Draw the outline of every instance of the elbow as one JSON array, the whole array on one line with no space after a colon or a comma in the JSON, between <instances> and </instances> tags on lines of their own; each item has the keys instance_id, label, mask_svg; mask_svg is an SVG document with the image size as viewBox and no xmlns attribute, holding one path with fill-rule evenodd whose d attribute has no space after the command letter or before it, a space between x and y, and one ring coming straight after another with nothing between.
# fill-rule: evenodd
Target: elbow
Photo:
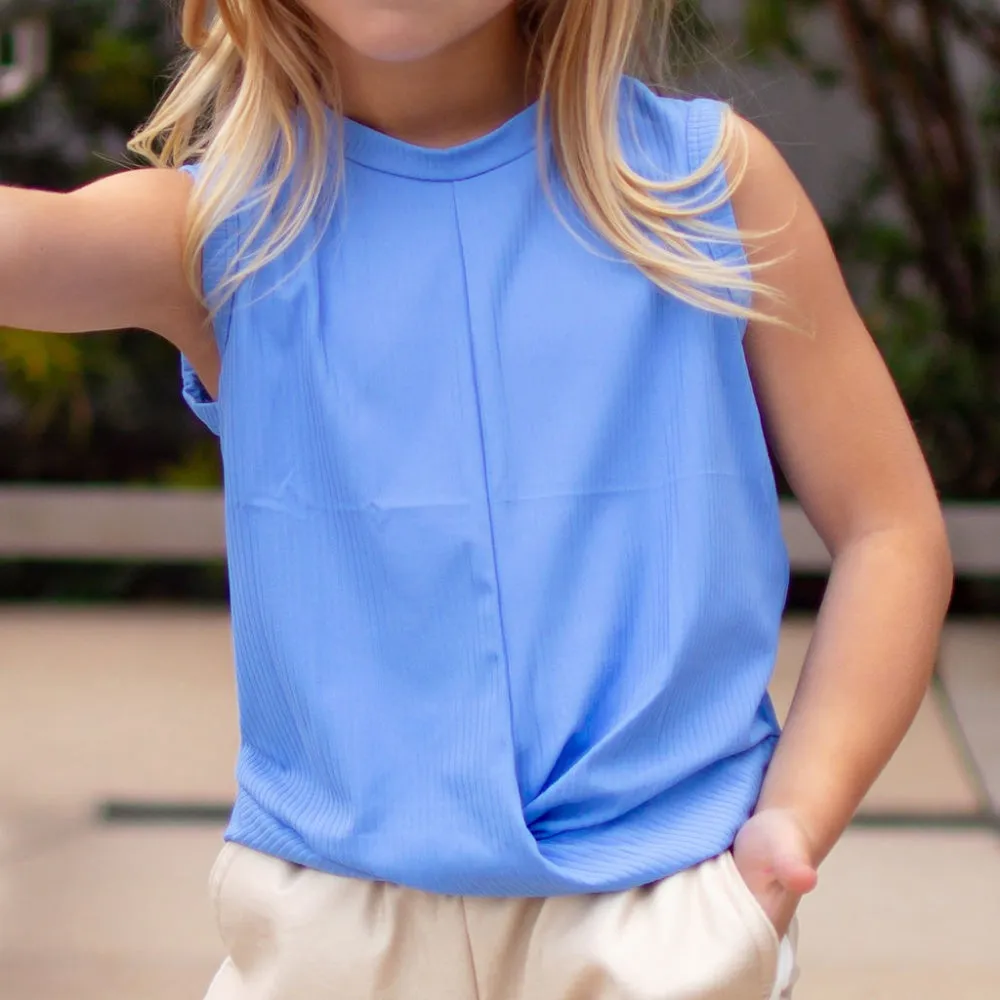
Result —
<instances>
[{"instance_id":1,"label":"elbow","mask_svg":"<svg viewBox=\"0 0 1000 1000\"><path fill-rule=\"evenodd\" d=\"M942 576L943 598L946 612L950 605L953 594L955 581L955 564L950 540L943 515L940 519L940 536L938 540L939 549L938 556L940 561L939 570Z\"/></svg>"},{"instance_id":2,"label":"elbow","mask_svg":"<svg viewBox=\"0 0 1000 1000\"><path fill-rule=\"evenodd\" d=\"M937 507L926 515L902 521L895 533L897 549L900 558L909 569L924 585L929 608L937 608L943 617L951 602L954 586L954 563L950 539L942 511Z\"/></svg>"},{"instance_id":3,"label":"elbow","mask_svg":"<svg viewBox=\"0 0 1000 1000\"><path fill-rule=\"evenodd\" d=\"M936 505L929 510L905 513L895 518L887 518L878 527L856 533L834 552L834 565L843 561L853 563L855 555L861 556L863 562L869 566L869 555L892 579L908 581L910 587L916 586L920 593L918 600L933 617L937 612L943 617L949 607L954 587L954 565L951 545L943 511Z\"/></svg>"},{"instance_id":4,"label":"elbow","mask_svg":"<svg viewBox=\"0 0 1000 1000\"><path fill-rule=\"evenodd\" d=\"M954 588L955 570L951 544L943 514L939 509L929 520L929 524L918 526L915 530L916 542L922 555L922 562L926 566L929 577L934 583L945 612L950 604Z\"/></svg>"}]
</instances>

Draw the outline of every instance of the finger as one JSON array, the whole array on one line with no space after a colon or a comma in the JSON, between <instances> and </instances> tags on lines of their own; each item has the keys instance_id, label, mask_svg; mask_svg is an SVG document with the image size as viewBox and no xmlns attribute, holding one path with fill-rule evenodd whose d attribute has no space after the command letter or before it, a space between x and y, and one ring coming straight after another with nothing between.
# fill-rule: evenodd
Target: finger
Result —
<instances>
[{"instance_id":1,"label":"finger","mask_svg":"<svg viewBox=\"0 0 1000 1000\"><path fill-rule=\"evenodd\" d=\"M796 858L781 858L775 866L775 875L777 879L786 890L796 895L803 895L814 890L818 881L818 871L808 863Z\"/></svg>"}]
</instances>

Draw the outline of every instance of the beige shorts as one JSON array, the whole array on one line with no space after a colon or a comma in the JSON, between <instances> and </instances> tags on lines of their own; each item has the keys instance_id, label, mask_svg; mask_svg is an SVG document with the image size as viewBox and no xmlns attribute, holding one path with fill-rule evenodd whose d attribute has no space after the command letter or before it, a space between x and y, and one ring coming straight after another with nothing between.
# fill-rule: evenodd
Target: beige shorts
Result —
<instances>
[{"instance_id":1,"label":"beige shorts","mask_svg":"<svg viewBox=\"0 0 1000 1000\"><path fill-rule=\"evenodd\" d=\"M210 887L228 956L205 1000L770 1000L789 996L795 975L793 942L781 940L740 876L729 853L653 885L621 893L541 899L505 899L439 896L393 885L332 876L286 863L234 844L226 844L213 870Z\"/></svg>"}]
</instances>

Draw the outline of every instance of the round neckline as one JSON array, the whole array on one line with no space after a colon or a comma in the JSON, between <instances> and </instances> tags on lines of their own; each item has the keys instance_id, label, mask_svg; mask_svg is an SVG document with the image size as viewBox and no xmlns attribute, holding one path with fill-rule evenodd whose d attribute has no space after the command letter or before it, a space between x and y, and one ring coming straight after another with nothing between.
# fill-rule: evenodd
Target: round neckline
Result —
<instances>
[{"instance_id":1,"label":"round neckline","mask_svg":"<svg viewBox=\"0 0 1000 1000\"><path fill-rule=\"evenodd\" d=\"M536 149L539 107L536 101L488 133L467 142L448 147L428 147L413 144L347 118L342 119L344 156L349 161L383 172L415 179L445 181L467 179L499 168Z\"/></svg>"}]
</instances>

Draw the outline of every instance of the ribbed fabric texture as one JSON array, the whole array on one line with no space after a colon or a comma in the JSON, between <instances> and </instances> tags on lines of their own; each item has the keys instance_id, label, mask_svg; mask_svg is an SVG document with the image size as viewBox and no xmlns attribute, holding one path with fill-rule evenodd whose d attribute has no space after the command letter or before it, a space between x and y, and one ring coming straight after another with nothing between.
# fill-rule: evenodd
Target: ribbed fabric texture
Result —
<instances>
[{"instance_id":1,"label":"ribbed fabric texture","mask_svg":"<svg viewBox=\"0 0 1000 1000\"><path fill-rule=\"evenodd\" d=\"M753 808L778 731L767 696L788 576L774 481L743 353L741 323L692 309L662 292L594 237L557 178L553 193L570 233L543 192L535 135L537 109L531 107L489 136L458 148L425 151L348 121L345 134L346 176L334 220L243 286L216 323L224 361L219 402L210 401L185 363L185 396L222 441L234 631L242 738L230 840L308 867L454 895L535 896L625 889L659 879L723 851ZM663 177L686 176L707 158L720 130L720 104L660 99L636 82L625 81L621 138L636 168ZM236 215L212 237L205 255L205 283L211 291L247 221ZM732 226L732 211L724 205L714 220ZM717 250L742 259L736 243Z\"/></svg>"}]
</instances>

